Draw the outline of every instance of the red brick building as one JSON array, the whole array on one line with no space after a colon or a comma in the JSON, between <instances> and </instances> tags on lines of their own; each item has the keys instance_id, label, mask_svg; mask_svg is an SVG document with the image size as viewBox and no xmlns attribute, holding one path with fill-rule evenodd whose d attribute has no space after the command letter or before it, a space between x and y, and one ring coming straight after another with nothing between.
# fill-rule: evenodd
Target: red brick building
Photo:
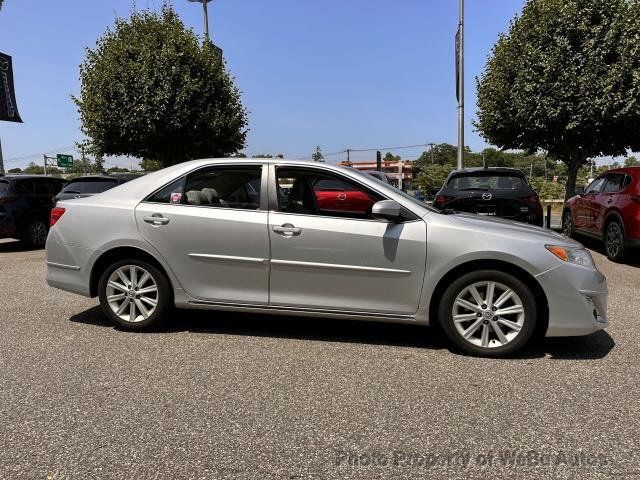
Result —
<instances>
[{"instance_id":1,"label":"red brick building","mask_svg":"<svg viewBox=\"0 0 640 480\"><path fill-rule=\"evenodd\" d=\"M387 176L393 185L404 190L411 190L414 177L413 161L386 161L382 160L382 170ZM354 162L349 162L343 161L339 165L349 166L361 171L376 170L376 161Z\"/></svg>"}]
</instances>

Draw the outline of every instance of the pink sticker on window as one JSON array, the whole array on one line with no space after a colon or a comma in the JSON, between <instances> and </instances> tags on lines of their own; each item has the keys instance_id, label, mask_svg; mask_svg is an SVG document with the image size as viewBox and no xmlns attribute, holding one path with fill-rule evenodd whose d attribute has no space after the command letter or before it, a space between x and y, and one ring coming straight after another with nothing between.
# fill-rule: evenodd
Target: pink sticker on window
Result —
<instances>
[{"instance_id":1,"label":"pink sticker on window","mask_svg":"<svg viewBox=\"0 0 640 480\"><path fill-rule=\"evenodd\" d=\"M181 201L182 194L179 192L174 192L176 193L171 193L170 200L171 203L180 203Z\"/></svg>"}]
</instances>

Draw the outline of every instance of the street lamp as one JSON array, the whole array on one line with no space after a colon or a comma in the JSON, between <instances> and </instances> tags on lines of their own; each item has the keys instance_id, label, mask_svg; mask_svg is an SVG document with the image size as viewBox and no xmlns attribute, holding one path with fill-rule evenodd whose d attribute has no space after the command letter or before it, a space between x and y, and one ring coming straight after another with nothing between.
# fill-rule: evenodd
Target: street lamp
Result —
<instances>
[{"instance_id":1,"label":"street lamp","mask_svg":"<svg viewBox=\"0 0 640 480\"><path fill-rule=\"evenodd\" d=\"M198 3L202 3L203 7L204 15L204 27L205 39L209 41L209 28L208 13L208 9L207 5L211 0L189 0L187 1Z\"/></svg>"},{"instance_id":2,"label":"street lamp","mask_svg":"<svg viewBox=\"0 0 640 480\"><path fill-rule=\"evenodd\" d=\"M457 163L457 169L464 169L464 0L459 0L459 17L458 28L456 36L456 89L458 104L458 140Z\"/></svg>"}]
</instances>

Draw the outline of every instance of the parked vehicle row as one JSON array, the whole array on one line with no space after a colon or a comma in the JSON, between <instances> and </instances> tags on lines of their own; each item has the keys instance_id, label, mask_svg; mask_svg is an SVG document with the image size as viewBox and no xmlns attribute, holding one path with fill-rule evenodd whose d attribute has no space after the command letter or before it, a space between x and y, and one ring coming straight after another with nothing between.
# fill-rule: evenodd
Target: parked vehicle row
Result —
<instances>
[{"instance_id":1,"label":"parked vehicle row","mask_svg":"<svg viewBox=\"0 0 640 480\"><path fill-rule=\"evenodd\" d=\"M0 177L0 238L17 238L28 245L36 247L44 246L49 228L51 208L60 200L90 196L107 190L132 179L136 175L116 175L86 176L73 179L68 182L61 178L32 175L10 175Z\"/></svg>"},{"instance_id":2,"label":"parked vehicle row","mask_svg":"<svg viewBox=\"0 0 640 480\"><path fill-rule=\"evenodd\" d=\"M606 327L607 283L582 245L562 235L522 223L433 208L367 174L339 166L274 159L195 160L170 167L92 197L62 201L52 210L50 231L47 241L47 281L51 286L98 299L106 316L123 329L138 330L152 327L166 317L172 305L176 307L441 325L450 340L463 350L477 355L500 356L516 352L536 335L559 336L585 335Z\"/></svg>"}]
</instances>

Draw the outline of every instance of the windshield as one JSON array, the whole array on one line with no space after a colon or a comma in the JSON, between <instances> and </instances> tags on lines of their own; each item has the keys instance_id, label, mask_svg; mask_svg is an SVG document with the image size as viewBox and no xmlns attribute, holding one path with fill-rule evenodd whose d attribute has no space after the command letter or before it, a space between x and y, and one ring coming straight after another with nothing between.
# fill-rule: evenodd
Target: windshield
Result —
<instances>
[{"instance_id":1,"label":"windshield","mask_svg":"<svg viewBox=\"0 0 640 480\"><path fill-rule=\"evenodd\" d=\"M90 194L100 193L116 186L117 184L117 180L101 179L83 179L72 181L65 186L61 193Z\"/></svg>"},{"instance_id":2,"label":"windshield","mask_svg":"<svg viewBox=\"0 0 640 480\"><path fill-rule=\"evenodd\" d=\"M428 203L423 202L395 187L381 180L376 177L360 171L356 169L345 167L341 168L348 168L348 171L357 173L359 175L375 182L376 182L386 190L392 191L393 193L398 194L422 207L427 209L433 212L441 213L441 210L427 204Z\"/></svg>"}]
</instances>

